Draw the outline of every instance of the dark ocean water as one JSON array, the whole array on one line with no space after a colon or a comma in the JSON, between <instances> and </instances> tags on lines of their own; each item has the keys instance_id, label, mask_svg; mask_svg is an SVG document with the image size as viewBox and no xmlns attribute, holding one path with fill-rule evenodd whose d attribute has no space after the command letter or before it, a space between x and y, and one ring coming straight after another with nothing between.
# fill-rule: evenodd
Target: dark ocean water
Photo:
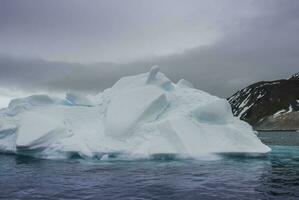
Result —
<instances>
[{"instance_id":1,"label":"dark ocean water","mask_svg":"<svg viewBox=\"0 0 299 200\"><path fill-rule=\"evenodd\" d=\"M289 145L299 146L299 132L291 131L262 131L258 133L258 137L263 141L263 143L270 145L286 145L291 146Z\"/></svg>"},{"instance_id":2,"label":"dark ocean water","mask_svg":"<svg viewBox=\"0 0 299 200\"><path fill-rule=\"evenodd\" d=\"M44 160L12 155L0 155L0 199L105 199L228 199L299 199L299 146L272 146L273 152L265 156L225 155L208 157L202 160L181 160L171 156L159 156L149 160L125 161L88 161L78 160L58 161Z\"/></svg>"}]
</instances>

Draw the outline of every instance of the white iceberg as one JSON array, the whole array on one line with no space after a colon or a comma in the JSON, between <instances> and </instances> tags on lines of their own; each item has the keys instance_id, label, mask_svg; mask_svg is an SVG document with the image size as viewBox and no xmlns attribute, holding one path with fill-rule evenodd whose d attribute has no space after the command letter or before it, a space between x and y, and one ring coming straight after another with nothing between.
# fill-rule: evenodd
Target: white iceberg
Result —
<instances>
[{"instance_id":1,"label":"white iceberg","mask_svg":"<svg viewBox=\"0 0 299 200\"><path fill-rule=\"evenodd\" d=\"M158 154L175 154L194 157L209 153L234 153L238 152L253 153L267 153L271 150L258 139L251 126L232 115L230 106L226 100L196 89L188 81L182 80L175 84L159 71L158 67L153 67L150 72L120 79L114 86L93 97L87 97L69 92L64 99L52 98L45 95L37 95L11 101L8 107L0 111L0 151L46 158L67 158L74 155L89 158L97 157L105 159L110 154L122 154L141 157Z\"/></svg>"}]
</instances>

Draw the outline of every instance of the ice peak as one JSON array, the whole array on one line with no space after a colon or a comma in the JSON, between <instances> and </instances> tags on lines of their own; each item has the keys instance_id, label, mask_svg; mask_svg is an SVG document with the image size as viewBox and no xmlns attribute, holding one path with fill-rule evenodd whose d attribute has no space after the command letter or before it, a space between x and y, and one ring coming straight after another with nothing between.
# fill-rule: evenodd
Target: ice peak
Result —
<instances>
[{"instance_id":1,"label":"ice peak","mask_svg":"<svg viewBox=\"0 0 299 200\"><path fill-rule=\"evenodd\" d=\"M177 84L178 89L179 88L186 87L190 88L194 88L193 84L190 82L184 79L180 79Z\"/></svg>"},{"instance_id":2,"label":"ice peak","mask_svg":"<svg viewBox=\"0 0 299 200\"><path fill-rule=\"evenodd\" d=\"M150 83L157 79L156 77L158 73L160 70L158 65L153 65L155 66L152 66L149 72L146 83Z\"/></svg>"}]
</instances>

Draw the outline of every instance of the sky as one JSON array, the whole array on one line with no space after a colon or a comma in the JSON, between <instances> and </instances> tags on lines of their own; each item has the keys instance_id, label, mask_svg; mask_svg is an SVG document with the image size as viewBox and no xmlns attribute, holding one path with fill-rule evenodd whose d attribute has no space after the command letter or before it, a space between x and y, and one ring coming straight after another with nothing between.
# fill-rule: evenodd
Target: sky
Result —
<instances>
[{"instance_id":1,"label":"sky","mask_svg":"<svg viewBox=\"0 0 299 200\"><path fill-rule=\"evenodd\" d=\"M286 78L299 70L299 1L291 0L143 0L0 0L0 105L6 105L9 99L36 93L62 93L69 90L85 93L95 94L110 86L123 76L146 72L152 65L159 65L162 72L175 82L183 78L193 83L195 87L221 97L228 97L238 90L257 81Z\"/></svg>"}]
</instances>

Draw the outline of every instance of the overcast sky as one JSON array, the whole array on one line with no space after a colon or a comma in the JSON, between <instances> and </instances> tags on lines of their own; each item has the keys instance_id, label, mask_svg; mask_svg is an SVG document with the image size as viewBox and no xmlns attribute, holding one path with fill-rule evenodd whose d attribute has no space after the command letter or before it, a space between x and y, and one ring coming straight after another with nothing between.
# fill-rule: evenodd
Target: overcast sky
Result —
<instances>
[{"instance_id":1,"label":"overcast sky","mask_svg":"<svg viewBox=\"0 0 299 200\"><path fill-rule=\"evenodd\" d=\"M159 65L162 71L169 77L175 81L181 78L189 80L198 88L222 97L227 97L243 87L256 81L285 78L299 70L299 1L294 0L141 0L5 0L0 0L0 94L6 98L37 92L62 92L70 89L88 93L94 93L110 86L122 76L144 72L154 65Z\"/></svg>"}]
</instances>

